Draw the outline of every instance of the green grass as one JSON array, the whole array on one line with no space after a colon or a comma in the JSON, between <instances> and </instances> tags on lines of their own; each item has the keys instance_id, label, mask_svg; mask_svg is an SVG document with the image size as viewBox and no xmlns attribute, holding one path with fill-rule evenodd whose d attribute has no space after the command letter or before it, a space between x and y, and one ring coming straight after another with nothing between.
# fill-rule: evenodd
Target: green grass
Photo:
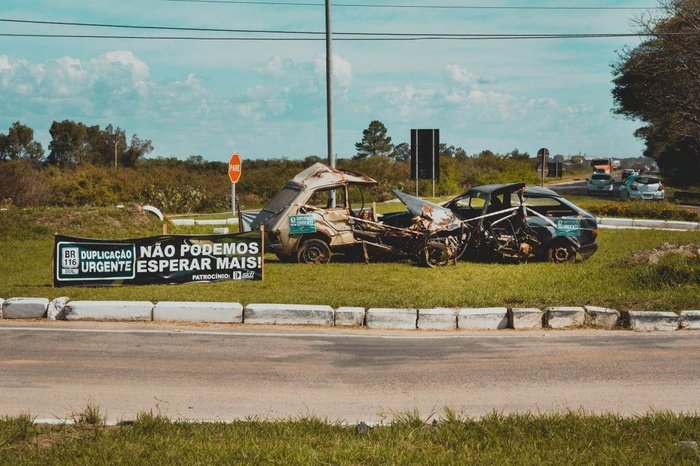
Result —
<instances>
[{"instance_id":1,"label":"green grass","mask_svg":"<svg viewBox=\"0 0 700 466\"><path fill-rule=\"evenodd\" d=\"M637 277L649 264L629 264L633 252L655 248L666 242L684 244L700 242L700 232L601 230L599 238L600 249L590 260L573 264L534 263L515 265L461 262L454 266L432 269L418 267L407 262L363 263L341 263L342 257L325 266L280 263L271 254L266 257L265 280L257 282L225 282L178 285L162 285L91 288L79 287L51 288L52 230L89 237L118 238L160 234L160 225L146 217L107 210L87 211L89 218L82 218L76 210L56 210L55 217L24 214L20 225L10 225L0 217L0 298L31 296L53 298L66 295L72 299L107 300L151 300L234 301L244 303L269 302L365 306L369 307L502 306L516 307L593 304L625 310L672 310L695 309L700 301L700 287L689 285L658 287L652 283L640 284ZM193 227L173 228L174 233L190 231ZM211 232L210 226L201 229Z\"/></svg>"},{"instance_id":2,"label":"green grass","mask_svg":"<svg viewBox=\"0 0 700 466\"><path fill-rule=\"evenodd\" d=\"M88 426L41 426L24 436L8 436L6 426L15 423L13 419L0 420L0 464L15 465L35 464L58 465L89 464L333 464L402 465L406 464L447 465L478 464L578 464L692 465L700 461L697 450L686 443L700 440L700 417L658 413L631 418L608 415L596 416L573 412L561 414L541 415L526 414L510 415L491 414L480 419L464 419L448 411L433 425L414 413L398 415L392 424L360 431L354 427L310 419L269 422L255 420L234 422L230 424L170 422L166 419L151 415L140 416L133 424L111 428Z\"/></svg>"}]
</instances>

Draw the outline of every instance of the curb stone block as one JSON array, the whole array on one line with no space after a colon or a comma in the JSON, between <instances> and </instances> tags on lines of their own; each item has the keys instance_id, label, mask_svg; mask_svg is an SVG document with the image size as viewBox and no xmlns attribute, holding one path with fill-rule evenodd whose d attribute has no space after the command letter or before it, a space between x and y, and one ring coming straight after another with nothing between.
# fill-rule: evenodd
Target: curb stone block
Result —
<instances>
[{"instance_id":1,"label":"curb stone block","mask_svg":"<svg viewBox=\"0 0 700 466\"><path fill-rule=\"evenodd\" d=\"M64 319L71 321L77 320L100 321L151 321L152 317L153 303L146 301L70 301L64 308Z\"/></svg>"},{"instance_id":2,"label":"curb stone block","mask_svg":"<svg viewBox=\"0 0 700 466\"><path fill-rule=\"evenodd\" d=\"M366 325L368 328L379 329L415 330L417 327L418 311L414 308L369 308L366 314Z\"/></svg>"},{"instance_id":3,"label":"curb stone block","mask_svg":"<svg viewBox=\"0 0 700 466\"><path fill-rule=\"evenodd\" d=\"M543 312L538 308L511 308L508 313L508 327L514 329L541 329L543 326Z\"/></svg>"},{"instance_id":4,"label":"curb stone block","mask_svg":"<svg viewBox=\"0 0 700 466\"><path fill-rule=\"evenodd\" d=\"M595 327L600 328L612 329L618 326L620 318L620 314L617 310L595 306L590 306L584 306L586 313L586 322Z\"/></svg>"},{"instance_id":5,"label":"curb stone block","mask_svg":"<svg viewBox=\"0 0 700 466\"><path fill-rule=\"evenodd\" d=\"M364 325L365 313L365 307L338 307L335 312L335 326L352 327L360 327Z\"/></svg>"},{"instance_id":6,"label":"curb stone block","mask_svg":"<svg viewBox=\"0 0 700 466\"><path fill-rule=\"evenodd\" d=\"M625 317L630 329L637 331L674 331L678 329L679 325L679 316L673 312L659 312L629 311Z\"/></svg>"},{"instance_id":7,"label":"curb stone block","mask_svg":"<svg viewBox=\"0 0 700 466\"><path fill-rule=\"evenodd\" d=\"M458 315L457 325L459 329L500 329L507 328L508 324L508 310L504 307L494 307L490 308L459 308Z\"/></svg>"},{"instance_id":8,"label":"curb stone block","mask_svg":"<svg viewBox=\"0 0 700 466\"><path fill-rule=\"evenodd\" d=\"M48 298L19 297L15 298L9 298L2 303L2 315L4 319L35 319L45 317L49 303Z\"/></svg>"},{"instance_id":9,"label":"curb stone block","mask_svg":"<svg viewBox=\"0 0 700 466\"><path fill-rule=\"evenodd\" d=\"M0 319L2 319L3 318L2 313L2 306L5 300L1 298L0 299Z\"/></svg>"},{"instance_id":10,"label":"curb stone block","mask_svg":"<svg viewBox=\"0 0 700 466\"><path fill-rule=\"evenodd\" d=\"M696 330L700 329L700 310L687 310L681 312L680 317L680 324L681 328L691 330Z\"/></svg>"},{"instance_id":11,"label":"curb stone block","mask_svg":"<svg viewBox=\"0 0 700 466\"><path fill-rule=\"evenodd\" d=\"M226 302L178 302L165 301L156 303L153 309L153 321L187 321L217 323L242 323L243 319L243 307L240 303Z\"/></svg>"},{"instance_id":12,"label":"curb stone block","mask_svg":"<svg viewBox=\"0 0 700 466\"><path fill-rule=\"evenodd\" d=\"M582 326L585 322L585 311L583 307L571 307L563 306L561 307L547 307L544 312L545 316L545 326L549 328L556 329L570 328Z\"/></svg>"},{"instance_id":13,"label":"curb stone block","mask_svg":"<svg viewBox=\"0 0 700 466\"><path fill-rule=\"evenodd\" d=\"M457 315L455 309L447 308L432 308L430 309L418 309L417 328L424 330L453 330L457 328Z\"/></svg>"},{"instance_id":14,"label":"curb stone block","mask_svg":"<svg viewBox=\"0 0 700 466\"><path fill-rule=\"evenodd\" d=\"M64 319L64 315L65 307L70 298L67 297L59 297L52 300L48 305L46 317L50 320L59 320Z\"/></svg>"},{"instance_id":15,"label":"curb stone block","mask_svg":"<svg viewBox=\"0 0 700 466\"><path fill-rule=\"evenodd\" d=\"M306 305L254 303L245 307L243 311L243 323L248 324L289 325L317 325L332 326L334 319L334 311L332 307L327 305Z\"/></svg>"}]
</instances>

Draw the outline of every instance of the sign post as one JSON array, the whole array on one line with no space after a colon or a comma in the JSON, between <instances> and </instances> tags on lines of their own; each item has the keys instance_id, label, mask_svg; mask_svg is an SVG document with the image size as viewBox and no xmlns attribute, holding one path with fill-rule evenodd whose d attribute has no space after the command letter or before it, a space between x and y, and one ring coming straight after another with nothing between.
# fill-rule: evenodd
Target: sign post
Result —
<instances>
[{"instance_id":1,"label":"sign post","mask_svg":"<svg viewBox=\"0 0 700 466\"><path fill-rule=\"evenodd\" d=\"M232 214L235 219L236 216L236 210L235 199L236 191L235 187L240 178L242 170L242 165L240 156L237 152L233 152L231 156L229 161L228 168L228 174L231 184L231 198Z\"/></svg>"},{"instance_id":2,"label":"sign post","mask_svg":"<svg viewBox=\"0 0 700 466\"><path fill-rule=\"evenodd\" d=\"M538 151L537 155L541 160L541 186L543 187L544 185L546 165L547 163L547 159L549 155L549 150L546 148L542 148Z\"/></svg>"}]
</instances>

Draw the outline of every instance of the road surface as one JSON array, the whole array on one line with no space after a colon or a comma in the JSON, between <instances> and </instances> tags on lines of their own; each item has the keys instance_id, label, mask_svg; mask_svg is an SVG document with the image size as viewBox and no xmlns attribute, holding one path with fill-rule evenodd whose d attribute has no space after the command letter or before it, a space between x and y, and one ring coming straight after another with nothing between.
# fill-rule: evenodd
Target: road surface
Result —
<instances>
[{"instance_id":1,"label":"road surface","mask_svg":"<svg viewBox=\"0 0 700 466\"><path fill-rule=\"evenodd\" d=\"M409 332L269 327L185 327L130 324L69 323L65 322L20 324L0 323L0 415L29 412L41 419L65 418L93 401L104 409L111 420L132 419L139 410L159 409L173 418L208 420L229 420L247 417L284 418L312 415L331 420L376 422L398 412L417 410L427 417L448 407L474 417L495 410L503 412L583 409L593 412L615 412L627 415L656 410L700 413L700 334L689 332L641 334L624 331L582 331Z\"/></svg>"}]
</instances>

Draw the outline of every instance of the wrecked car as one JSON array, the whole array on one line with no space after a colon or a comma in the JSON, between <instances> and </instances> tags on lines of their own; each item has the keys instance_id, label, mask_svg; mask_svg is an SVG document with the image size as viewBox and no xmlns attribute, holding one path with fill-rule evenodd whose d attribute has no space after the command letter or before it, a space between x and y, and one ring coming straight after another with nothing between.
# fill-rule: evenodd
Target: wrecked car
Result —
<instances>
[{"instance_id":1,"label":"wrecked car","mask_svg":"<svg viewBox=\"0 0 700 466\"><path fill-rule=\"evenodd\" d=\"M535 258L558 263L575 261L579 254L584 260L595 253L598 247L596 240L598 232L596 218L552 190L536 187L526 188L523 183L497 184L474 187L443 205L470 226L469 242L466 247L467 257L479 260L515 260L520 262Z\"/></svg>"},{"instance_id":2,"label":"wrecked car","mask_svg":"<svg viewBox=\"0 0 700 466\"><path fill-rule=\"evenodd\" d=\"M447 265L465 257L476 260L524 262L533 258L540 258L555 262L573 262L579 253L585 259L596 251L597 222L594 217L550 190L541 188L525 188L524 183L478 186L440 206L397 190L392 191L408 210L378 216L368 193L378 182L366 176L316 163L293 178L257 215L250 225L254 230L264 226L266 250L275 253L282 262L328 263L334 253L347 253L362 257L368 263L371 257L384 256L409 259L415 263L432 267Z\"/></svg>"},{"instance_id":3,"label":"wrecked car","mask_svg":"<svg viewBox=\"0 0 700 466\"><path fill-rule=\"evenodd\" d=\"M431 266L444 265L459 258L466 243L466 229L458 217L447 208L395 191L400 200L405 203L409 211L399 216L387 216L379 219L367 191L378 183L371 178L345 170L335 169L317 162L296 176L265 206L251 223L253 230L264 225L266 250L275 253L282 262L328 263L335 252L361 253L367 262L372 254L383 254L411 259L415 262Z\"/></svg>"}]
</instances>

